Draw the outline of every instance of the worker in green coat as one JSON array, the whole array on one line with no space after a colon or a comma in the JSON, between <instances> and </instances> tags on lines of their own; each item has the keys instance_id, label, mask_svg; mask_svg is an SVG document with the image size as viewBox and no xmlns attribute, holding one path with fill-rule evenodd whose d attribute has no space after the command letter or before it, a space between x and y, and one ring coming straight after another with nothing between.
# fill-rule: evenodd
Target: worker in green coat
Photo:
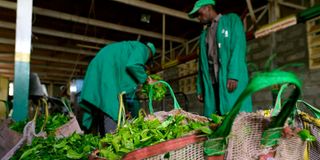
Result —
<instances>
[{"instance_id":1,"label":"worker in green coat","mask_svg":"<svg viewBox=\"0 0 320 160\"><path fill-rule=\"evenodd\" d=\"M130 96L135 95L134 93L138 84L148 83L152 83L155 81L147 76L144 67L147 61L152 58L156 51L154 45L150 42L146 44L136 41L124 41L122 42L112 43L101 49L90 63L85 76L80 99L80 105L85 111L83 118L83 124L88 130L90 127L93 119L92 116L96 116L96 112L103 112L103 119L97 120L100 124L102 120L104 133L114 131L116 128L116 122L118 118L119 104L118 95L123 92ZM135 108L131 112L137 113L140 107L138 106L132 106ZM99 127L100 133L102 127Z\"/></svg>"},{"instance_id":2,"label":"worker in green coat","mask_svg":"<svg viewBox=\"0 0 320 160\"><path fill-rule=\"evenodd\" d=\"M229 113L236 101L247 85L248 81L248 72L246 62L246 41L243 26L241 20L237 15L232 13L223 15L217 13L215 9L215 0L198 0L189 14L189 17L193 18L198 17L201 23L208 26L202 33L199 40L200 50L198 69L197 88L198 99L202 102L204 102L204 115L208 117L214 113L224 115ZM241 111L252 112L252 105L251 98L247 98L243 103Z\"/></svg>"}]
</instances>

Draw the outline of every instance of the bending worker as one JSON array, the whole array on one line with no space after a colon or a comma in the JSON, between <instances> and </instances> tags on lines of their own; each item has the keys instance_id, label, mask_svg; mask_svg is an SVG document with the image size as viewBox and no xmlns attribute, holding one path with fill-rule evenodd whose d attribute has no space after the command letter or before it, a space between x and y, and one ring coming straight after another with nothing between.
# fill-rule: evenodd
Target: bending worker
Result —
<instances>
[{"instance_id":1,"label":"bending worker","mask_svg":"<svg viewBox=\"0 0 320 160\"><path fill-rule=\"evenodd\" d=\"M246 40L242 23L240 19L237 15L232 13L223 15L217 13L215 9L215 0L198 0L189 14L189 17L193 18L197 17L203 25L208 25L208 27L201 33L199 41L200 49L199 62L198 67L197 88L198 100L204 103L204 115L208 117L214 113L221 115L228 113L248 83L248 72L246 62ZM241 110L242 111L252 112L252 105L251 98L247 98L243 103Z\"/></svg>"},{"instance_id":2,"label":"bending worker","mask_svg":"<svg viewBox=\"0 0 320 160\"><path fill-rule=\"evenodd\" d=\"M116 129L116 123L118 118L119 104L118 95L123 91L130 95L134 95L135 90L138 84L149 83L155 82L150 78L148 78L144 68L144 66L148 60L152 58L155 54L156 50L152 43L143 44L143 43L136 41L124 41L122 42L112 43L101 49L90 63L86 73L80 99L80 105L85 111L83 118L83 125L88 129L90 128L92 121L92 117L97 118L95 124L103 122L103 126L97 127L101 133L112 132ZM131 109L132 114L136 115L141 106ZM102 113L103 119L98 116L96 112Z\"/></svg>"}]
</instances>

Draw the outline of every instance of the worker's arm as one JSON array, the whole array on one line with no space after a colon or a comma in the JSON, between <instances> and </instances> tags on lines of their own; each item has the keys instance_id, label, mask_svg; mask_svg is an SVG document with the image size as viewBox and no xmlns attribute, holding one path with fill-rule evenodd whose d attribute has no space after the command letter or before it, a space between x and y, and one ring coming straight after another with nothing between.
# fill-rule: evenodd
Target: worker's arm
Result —
<instances>
[{"instance_id":1,"label":"worker's arm","mask_svg":"<svg viewBox=\"0 0 320 160\"><path fill-rule=\"evenodd\" d=\"M145 71L144 66L149 56L149 53L147 49L143 46L138 45L138 46L133 47L131 55L126 66L126 68L130 75L140 84L141 84L145 83L147 79L147 75Z\"/></svg>"},{"instance_id":2,"label":"worker's arm","mask_svg":"<svg viewBox=\"0 0 320 160\"><path fill-rule=\"evenodd\" d=\"M199 59L198 68L198 72L196 84L197 92L197 97L200 102L203 102L203 95L202 91L203 92L202 90L203 86L202 71L200 65L201 65L200 58Z\"/></svg>"}]
</instances>

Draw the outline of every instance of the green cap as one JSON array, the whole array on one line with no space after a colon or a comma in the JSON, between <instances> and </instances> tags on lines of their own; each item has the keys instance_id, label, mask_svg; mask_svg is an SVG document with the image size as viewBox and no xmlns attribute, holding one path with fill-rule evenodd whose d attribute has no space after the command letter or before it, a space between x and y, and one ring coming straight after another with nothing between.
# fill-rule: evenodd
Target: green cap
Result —
<instances>
[{"instance_id":1,"label":"green cap","mask_svg":"<svg viewBox=\"0 0 320 160\"><path fill-rule=\"evenodd\" d=\"M147 45L149 47L153 55L154 56L156 52L156 49L153 43L149 42L145 45Z\"/></svg>"},{"instance_id":2,"label":"green cap","mask_svg":"<svg viewBox=\"0 0 320 160\"><path fill-rule=\"evenodd\" d=\"M188 13L190 14L188 14L190 18L194 18L195 16L195 12L196 14L198 10L202 7L208 5L215 5L215 0L198 0L195 4L191 12Z\"/></svg>"}]
</instances>

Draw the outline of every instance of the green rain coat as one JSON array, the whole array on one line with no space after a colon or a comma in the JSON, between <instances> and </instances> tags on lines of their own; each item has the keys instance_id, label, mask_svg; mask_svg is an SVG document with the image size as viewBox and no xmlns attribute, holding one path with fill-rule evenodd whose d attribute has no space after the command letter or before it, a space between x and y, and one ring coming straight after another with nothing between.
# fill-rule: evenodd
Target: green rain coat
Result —
<instances>
[{"instance_id":1,"label":"green rain coat","mask_svg":"<svg viewBox=\"0 0 320 160\"><path fill-rule=\"evenodd\" d=\"M246 62L246 41L244 32L241 20L237 15L233 14L225 14L227 15L222 15L218 22L217 30L216 35L216 39L219 62L218 80L219 82L219 95L215 95L212 85L212 83L208 67L206 38L207 36L207 30L204 30L200 36L200 52L198 69L199 69L197 80L197 91L198 95L202 94L204 98L204 115L208 117L213 113L216 113L218 107L220 107L220 111L222 115L223 115L229 112L240 95L245 88L248 82L248 74ZM227 88L227 79L233 79L238 81L237 88L233 92L229 92ZM252 112L252 107L251 98L247 98L243 103L241 111ZM215 96L219 96L220 102L220 106L216 106Z\"/></svg>"},{"instance_id":2,"label":"green rain coat","mask_svg":"<svg viewBox=\"0 0 320 160\"><path fill-rule=\"evenodd\" d=\"M80 106L85 109L86 112L83 117L83 125L88 128L91 126L92 120L91 107L82 102L85 101L98 108L111 117L115 122L118 118L119 103L118 96L123 90L127 93L134 92L138 84L141 84L145 82L147 78L147 74L145 72L144 66L148 59L150 54L147 46L140 42L136 41L125 41L123 42L115 43L108 45L99 51L95 57L90 63L86 73L80 99Z\"/></svg>"}]
</instances>

